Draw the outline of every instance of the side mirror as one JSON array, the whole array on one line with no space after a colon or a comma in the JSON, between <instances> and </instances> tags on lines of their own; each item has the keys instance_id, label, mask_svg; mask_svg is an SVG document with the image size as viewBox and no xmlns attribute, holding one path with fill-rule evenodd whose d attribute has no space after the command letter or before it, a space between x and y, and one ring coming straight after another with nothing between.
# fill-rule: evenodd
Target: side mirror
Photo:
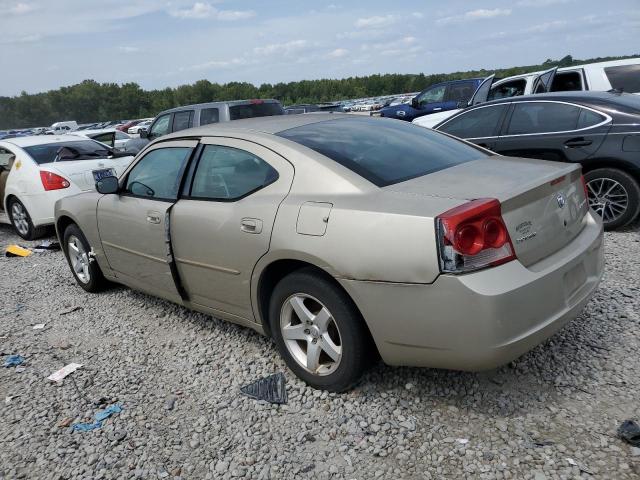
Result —
<instances>
[{"instance_id":1,"label":"side mirror","mask_svg":"<svg viewBox=\"0 0 640 480\"><path fill-rule=\"evenodd\" d=\"M147 139L149 136L149 134L147 130L142 128L139 130L139 134L140 138L142 138Z\"/></svg>"},{"instance_id":2,"label":"side mirror","mask_svg":"<svg viewBox=\"0 0 640 480\"><path fill-rule=\"evenodd\" d=\"M118 192L119 188L118 178L114 176L108 176L101 179L96 182L96 190L101 194L114 194Z\"/></svg>"},{"instance_id":3,"label":"side mirror","mask_svg":"<svg viewBox=\"0 0 640 480\"><path fill-rule=\"evenodd\" d=\"M417 98L418 97L413 97L411 101L411 106L416 109L419 108L419 104Z\"/></svg>"}]
</instances>

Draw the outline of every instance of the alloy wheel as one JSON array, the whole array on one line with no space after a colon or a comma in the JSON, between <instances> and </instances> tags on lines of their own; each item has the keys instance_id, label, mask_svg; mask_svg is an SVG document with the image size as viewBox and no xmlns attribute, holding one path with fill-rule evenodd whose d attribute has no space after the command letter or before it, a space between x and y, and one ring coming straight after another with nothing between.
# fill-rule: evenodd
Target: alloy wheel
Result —
<instances>
[{"instance_id":1,"label":"alloy wheel","mask_svg":"<svg viewBox=\"0 0 640 480\"><path fill-rule=\"evenodd\" d=\"M280 318L280 329L286 348L299 365L312 374L322 376L328 375L336 371L342 357L342 340L338 326L329 310L318 299L303 293L297 293L287 298L282 307Z\"/></svg>"},{"instance_id":2,"label":"alloy wheel","mask_svg":"<svg viewBox=\"0 0 640 480\"><path fill-rule=\"evenodd\" d=\"M89 283L91 278L89 269L90 265L89 257L81 241L75 236L73 235L68 238L68 255L74 272L80 281L85 284Z\"/></svg>"},{"instance_id":3,"label":"alloy wheel","mask_svg":"<svg viewBox=\"0 0 640 480\"><path fill-rule=\"evenodd\" d=\"M19 233L23 236L27 235L29 231L29 224L28 215L23 205L18 202L14 202L11 207L11 218L15 227Z\"/></svg>"},{"instance_id":4,"label":"alloy wheel","mask_svg":"<svg viewBox=\"0 0 640 480\"><path fill-rule=\"evenodd\" d=\"M595 178L587 183L589 206L599 215L600 215L605 223L609 223L614 221L621 217L626 211L629 205L629 201L628 192L621 183L609 178Z\"/></svg>"}]
</instances>

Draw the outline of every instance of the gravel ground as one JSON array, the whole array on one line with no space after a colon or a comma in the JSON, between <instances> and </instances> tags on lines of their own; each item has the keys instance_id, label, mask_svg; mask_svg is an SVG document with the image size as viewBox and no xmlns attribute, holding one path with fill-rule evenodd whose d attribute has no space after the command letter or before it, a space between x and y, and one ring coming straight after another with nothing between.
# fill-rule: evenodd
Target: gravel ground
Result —
<instances>
[{"instance_id":1,"label":"gravel ground","mask_svg":"<svg viewBox=\"0 0 640 480\"><path fill-rule=\"evenodd\" d=\"M639 478L640 450L634 451L614 435L621 421L638 416L640 321L640 235L637 227L606 235L607 272L601 287L582 315L550 340L506 367L479 374L375 365L356 389L342 396L311 390L287 371L272 342L254 332L118 286L100 295L87 294L76 285L60 252L33 255L27 258L0 258L0 350L3 355L20 354L26 358L25 369L0 368L0 478L274 478L418 479L461 478L549 479L554 478ZM287 375L289 404L282 406L265 405L240 395L238 387L279 370ZM68 423L90 421L96 410L112 403L121 404L124 410L105 421L101 429L74 433ZM71 361L85 365L58 385L45 380L49 374ZM0 248L19 240L7 226L0 225ZM31 329L37 323L47 323L44 330Z\"/></svg>"}]
</instances>

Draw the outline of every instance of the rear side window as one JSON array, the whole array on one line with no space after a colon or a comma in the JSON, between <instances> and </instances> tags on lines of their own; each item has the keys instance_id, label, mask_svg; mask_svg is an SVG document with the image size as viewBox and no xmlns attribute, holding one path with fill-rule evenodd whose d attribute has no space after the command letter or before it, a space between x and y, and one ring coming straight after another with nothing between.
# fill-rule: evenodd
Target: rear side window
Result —
<instances>
[{"instance_id":1,"label":"rear side window","mask_svg":"<svg viewBox=\"0 0 640 480\"><path fill-rule=\"evenodd\" d=\"M640 64L630 65L607 67L604 70L610 82L613 89L621 90L628 93L640 93Z\"/></svg>"},{"instance_id":2,"label":"rear side window","mask_svg":"<svg viewBox=\"0 0 640 480\"><path fill-rule=\"evenodd\" d=\"M36 145L24 148L28 155L38 164L43 164L61 161L94 160L98 158L107 158L111 153L105 145L92 140L87 139L86 141L79 140L75 141Z\"/></svg>"},{"instance_id":3,"label":"rear side window","mask_svg":"<svg viewBox=\"0 0 640 480\"><path fill-rule=\"evenodd\" d=\"M331 159L380 187L394 184L470 161L488 157L486 153L464 143L431 130L405 122L355 116L314 123L282 131L278 135L307 147Z\"/></svg>"},{"instance_id":4,"label":"rear side window","mask_svg":"<svg viewBox=\"0 0 640 480\"><path fill-rule=\"evenodd\" d=\"M200 111L200 126L219 122L219 112L218 108L207 108Z\"/></svg>"},{"instance_id":5,"label":"rear side window","mask_svg":"<svg viewBox=\"0 0 640 480\"><path fill-rule=\"evenodd\" d=\"M557 72L553 80L550 91L579 91L583 90L582 76L579 72L573 71L575 72Z\"/></svg>"},{"instance_id":6,"label":"rear side window","mask_svg":"<svg viewBox=\"0 0 640 480\"><path fill-rule=\"evenodd\" d=\"M275 181L278 177L276 170L263 160L248 152L234 148L222 146L206 145L202 153L193 180L190 197L194 198L227 201L239 199Z\"/></svg>"},{"instance_id":7,"label":"rear side window","mask_svg":"<svg viewBox=\"0 0 640 480\"><path fill-rule=\"evenodd\" d=\"M582 109L576 106L566 104L551 102L525 102L515 104L514 110L507 133L512 135L517 134L529 134L558 132L574 130L577 128L578 118Z\"/></svg>"},{"instance_id":8,"label":"rear side window","mask_svg":"<svg viewBox=\"0 0 640 480\"><path fill-rule=\"evenodd\" d=\"M506 105L498 105L494 106L477 108L461 114L441 126L437 129L458 137L467 139L472 138L490 137L496 135L504 112L509 107Z\"/></svg>"},{"instance_id":9,"label":"rear side window","mask_svg":"<svg viewBox=\"0 0 640 480\"><path fill-rule=\"evenodd\" d=\"M578 120L577 128L580 129L591 127L596 125L604 121L606 117L590 110L585 109L581 109L580 114Z\"/></svg>"},{"instance_id":10,"label":"rear side window","mask_svg":"<svg viewBox=\"0 0 640 480\"><path fill-rule=\"evenodd\" d=\"M452 84L447 87L447 96L446 100L454 102L464 102L465 104L469 101L475 90L475 82L463 82L459 83Z\"/></svg>"},{"instance_id":11,"label":"rear side window","mask_svg":"<svg viewBox=\"0 0 640 480\"><path fill-rule=\"evenodd\" d=\"M193 120L194 112L192 109L187 111L182 111L174 113L173 127L172 130L173 132L180 131L186 129L191 128L193 124Z\"/></svg>"},{"instance_id":12,"label":"rear side window","mask_svg":"<svg viewBox=\"0 0 640 480\"><path fill-rule=\"evenodd\" d=\"M133 168L127 177L126 190L130 195L165 200L176 200L181 173L192 149L185 147L170 147L153 150L145 155Z\"/></svg>"},{"instance_id":13,"label":"rear side window","mask_svg":"<svg viewBox=\"0 0 640 480\"><path fill-rule=\"evenodd\" d=\"M262 103L258 102L256 103L252 103L230 106L229 108L230 116L230 120L268 116L279 115L283 115L284 111L282 107L279 103Z\"/></svg>"}]
</instances>

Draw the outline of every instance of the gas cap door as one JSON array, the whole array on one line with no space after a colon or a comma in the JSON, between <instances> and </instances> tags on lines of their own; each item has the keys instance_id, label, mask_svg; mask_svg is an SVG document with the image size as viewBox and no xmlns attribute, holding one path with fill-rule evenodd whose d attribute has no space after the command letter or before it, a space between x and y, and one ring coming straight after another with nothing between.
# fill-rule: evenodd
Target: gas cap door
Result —
<instances>
[{"instance_id":1,"label":"gas cap door","mask_svg":"<svg viewBox=\"0 0 640 480\"><path fill-rule=\"evenodd\" d=\"M305 203L300 207L296 227L297 234L316 236L322 236L325 234L331 211L333 205L331 203L310 201Z\"/></svg>"}]
</instances>

